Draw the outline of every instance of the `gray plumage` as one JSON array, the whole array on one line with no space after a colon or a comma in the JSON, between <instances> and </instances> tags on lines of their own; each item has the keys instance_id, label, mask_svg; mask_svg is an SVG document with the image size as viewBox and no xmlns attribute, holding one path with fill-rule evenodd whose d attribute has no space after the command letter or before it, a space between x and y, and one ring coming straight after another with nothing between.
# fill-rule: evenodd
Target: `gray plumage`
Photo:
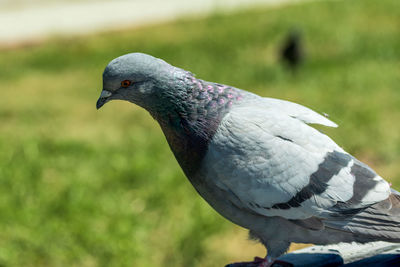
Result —
<instances>
[{"instance_id":1,"label":"gray plumage","mask_svg":"<svg viewBox=\"0 0 400 267\"><path fill-rule=\"evenodd\" d=\"M362 243L379 240L400 243L400 197L398 192L391 190L389 184L370 168L347 153L328 137L307 124L319 124L331 127L338 126L323 116L303 106L283 100L262 97L230 86L204 81L195 77L192 73L170 65L162 60L140 53L133 53L116 58L108 64L103 75L103 91L97 103L97 108L114 99L126 100L145 108L159 123L176 158L188 178L201 196L225 218L250 230L251 236L264 244L270 257L275 258L286 252L291 242L321 244L319 245L354 241ZM129 81L130 85L126 86L122 81Z\"/></svg>"}]
</instances>

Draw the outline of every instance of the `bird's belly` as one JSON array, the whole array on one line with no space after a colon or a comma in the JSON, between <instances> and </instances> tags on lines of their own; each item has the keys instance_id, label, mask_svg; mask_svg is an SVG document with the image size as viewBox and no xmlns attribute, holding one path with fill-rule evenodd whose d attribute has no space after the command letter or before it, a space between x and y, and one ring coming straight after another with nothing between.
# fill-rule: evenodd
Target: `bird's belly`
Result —
<instances>
[{"instance_id":1,"label":"bird's belly","mask_svg":"<svg viewBox=\"0 0 400 267\"><path fill-rule=\"evenodd\" d=\"M355 240L352 234L347 232L343 232L327 228L320 230L313 230L304 228L284 218L277 216L271 217L263 216L253 213L248 210L239 207L231 200L231 196L228 196L229 192L226 192L215 185L206 177L198 175L189 178L193 185L201 196L221 215L230 221L240 226L253 231L261 236L266 240L273 240L277 239L290 242L303 243L311 243L320 245L335 244L341 242L352 242Z\"/></svg>"},{"instance_id":2,"label":"bird's belly","mask_svg":"<svg viewBox=\"0 0 400 267\"><path fill-rule=\"evenodd\" d=\"M221 189L213 183L211 177L206 177L200 172L193 176L189 178L190 181L202 198L206 200L208 204L214 208L218 213L230 221L242 227L249 229L254 229L255 227L259 227L264 228L267 218L263 216L260 216L247 210L241 208L236 205L235 204L228 192Z\"/></svg>"}]
</instances>

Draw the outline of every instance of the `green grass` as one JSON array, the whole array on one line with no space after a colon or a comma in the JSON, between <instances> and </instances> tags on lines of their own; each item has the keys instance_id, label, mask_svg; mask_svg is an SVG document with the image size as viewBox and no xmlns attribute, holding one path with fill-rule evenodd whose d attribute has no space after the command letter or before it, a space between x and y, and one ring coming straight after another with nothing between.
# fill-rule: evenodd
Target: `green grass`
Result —
<instances>
[{"instance_id":1,"label":"green grass","mask_svg":"<svg viewBox=\"0 0 400 267\"><path fill-rule=\"evenodd\" d=\"M111 102L99 111L95 111L95 103L100 92L102 70L111 59L128 52L141 51L164 59L174 65L187 69L204 79L232 85L267 96L291 100L328 114L340 127L336 129L321 128L347 150L372 166L400 190L400 37L398 0L354 0L350 1L319 1L270 9L266 8L240 11L233 14L215 14L206 18L186 19L166 24L137 29L131 29L73 39L54 39L41 45L0 51L0 266L222 266L242 254L251 244L234 236L239 230L218 215L200 198L185 178L172 155L156 122L144 111L129 103ZM277 62L275 52L287 32L295 26L304 33L307 52L307 62L296 76L289 75ZM232 247L231 238L241 243ZM248 256L255 253L248 249Z\"/></svg>"}]
</instances>

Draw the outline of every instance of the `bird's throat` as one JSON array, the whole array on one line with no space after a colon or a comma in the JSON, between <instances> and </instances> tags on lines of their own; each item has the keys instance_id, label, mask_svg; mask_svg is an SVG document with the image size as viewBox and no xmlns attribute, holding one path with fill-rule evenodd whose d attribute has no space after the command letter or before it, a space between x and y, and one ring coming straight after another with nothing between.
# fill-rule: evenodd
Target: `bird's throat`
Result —
<instances>
[{"instance_id":1,"label":"bird's throat","mask_svg":"<svg viewBox=\"0 0 400 267\"><path fill-rule=\"evenodd\" d=\"M206 82L192 77L188 83L188 87L181 101L174 101L177 105L162 112L157 112L156 118L160 125L165 135L170 147L183 170L187 176L191 175L197 171L201 166L202 161L207 151L208 145L217 130L221 120L236 102L240 101L242 97L240 90L228 86Z\"/></svg>"}]
</instances>

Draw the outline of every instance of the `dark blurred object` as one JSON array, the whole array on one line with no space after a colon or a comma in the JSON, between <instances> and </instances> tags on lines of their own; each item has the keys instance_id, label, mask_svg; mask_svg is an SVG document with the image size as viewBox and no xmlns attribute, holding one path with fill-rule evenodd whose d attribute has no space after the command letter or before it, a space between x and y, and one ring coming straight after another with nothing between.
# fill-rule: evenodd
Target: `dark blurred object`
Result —
<instances>
[{"instance_id":1,"label":"dark blurred object","mask_svg":"<svg viewBox=\"0 0 400 267\"><path fill-rule=\"evenodd\" d=\"M304 54L301 35L298 31L291 31L287 37L285 41L281 46L280 51L280 61L284 62L288 67L290 69L294 72L296 71L303 62L304 60Z\"/></svg>"}]
</instances>

